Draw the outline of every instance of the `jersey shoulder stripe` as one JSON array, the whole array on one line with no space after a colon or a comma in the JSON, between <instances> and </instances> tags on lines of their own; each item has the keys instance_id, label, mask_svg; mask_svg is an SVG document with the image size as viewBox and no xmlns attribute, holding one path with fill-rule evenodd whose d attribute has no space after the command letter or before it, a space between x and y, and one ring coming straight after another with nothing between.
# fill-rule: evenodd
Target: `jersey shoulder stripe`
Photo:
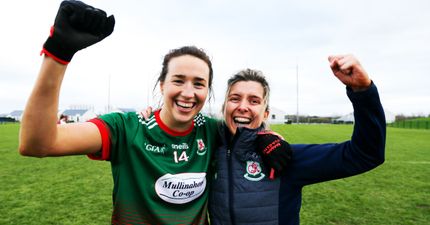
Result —
<instances>
[{"instance_id":1,"label":"jersey shoulder stripe","mask_svg":"<svg viewBox=\"0 0 430 225\"><path fill-rule=\"evenodd\" d=\"M136 113L138 118L139 118L138 122L145 126L149 129L151 129L158 125L155 118L155 116L153 113L146 121L145 119L140 113Z\"/></svg>"}]
</instances>

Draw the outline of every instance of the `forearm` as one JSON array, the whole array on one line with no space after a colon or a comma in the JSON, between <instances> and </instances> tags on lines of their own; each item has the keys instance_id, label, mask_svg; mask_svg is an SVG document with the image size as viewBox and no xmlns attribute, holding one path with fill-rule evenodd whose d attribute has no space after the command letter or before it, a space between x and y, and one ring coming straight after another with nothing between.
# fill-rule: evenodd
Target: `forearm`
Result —
<instances>
[{"instance_id":1,"label":"forearm","mask_svg":"<svg viewBox=\"0 0 430 225\"><path fill-rule=\"evenodd\" d=\"M352 136L351 143L354 147L355 153L362 159L366 161L370 165L376 166L384 162L384 157L386 134L386 124L384 112L381 104L376 86L372 85L368 91L359 95L350 95L351 101L353 102L355 122L354 127L354 131Z\"/></svg>"},{"instance_id":2,"label":"forearm","mask_svg":"<svg viewBox=\"0 0 430 225\"><path fill-rule=\"evenodd\" d=\"M67 66L60 64L49 57L45 57L42 64L36 83L26 105L22 120L19 141L19 149L21 154L35 156L45 156L45 151L55 144L57 133L57 116L60 88Z\"/></svg>"}]
</instances>

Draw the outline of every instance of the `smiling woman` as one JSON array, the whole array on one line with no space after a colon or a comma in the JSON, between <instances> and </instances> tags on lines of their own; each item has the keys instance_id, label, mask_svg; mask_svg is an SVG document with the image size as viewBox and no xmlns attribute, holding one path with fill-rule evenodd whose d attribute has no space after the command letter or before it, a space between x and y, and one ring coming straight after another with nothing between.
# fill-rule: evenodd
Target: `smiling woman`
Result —
<instances>
[{"instance_id":1,"label":"smiling woman","mask_svg":"<svg viewBox=\"0 0 430 225\"><path fill-rule=\"evenodd\" d=\"M168 64L168 71L164 79L160 79L160 87L163 98L163 105L160 112L160 117L167 126L178 131L183 131L189 128L192 122L193 117L201 110L205 102L211 84L209 84L209 77L213 75L210 74L208 65L204 60L188 54L172 58Z\"/></svg>"},{"instance_id":2,"label":"smiling woman","mask_svg":"<svg viewBox=\"0 0 430 225\"><path fill-rule=\"evenodd\" d=\"M269 97L270 89L268 83L261 72L256 70L246 69L231 77L227 82L228 88L225 101L223 107L224 119L231 133L234 135L238 127L245 127L253 129L260 127L268 117L269 113Z\"/></svg>"},{"instance_id":3,"label":"smiling woman","mask_svg":"<svg viewBox=\"0 0 430 225\"><path fill-rule=\"evenodd\" d=\"M213 178L209 202L209 212L211 224L217 225L234 224L284 224L295 225L299 224L302 191L304 186L320 182L352 176L368 171L383 163L385 146L385 118L383 109L379 99L378 91L357 59L352 55L337 55L328 57L333 74L347 87L347 93L354 107L355 125L351 140L340 143L314 144L289 144L266 134L264 122L268 114L269 87L262 73L258 71L247 69L235 74L228 82L228 89L223 107L225 123L220 129L220 145L215 152L216 174ZM283 169L275 171L278 178L274 180L269 166ZM283 161L283 152L290 152Z\"/></svg>"},{"instance_id":4,"label":"smiling woman","mask_svg":"<svg viewBox=\"0 0 430 225\"><path fill-rule=\"evenodd\" d=\"M213 133L216 128L216 120L204 117L199 113L204 104L210 89L213 74L211 62L206 54L202 50L192 46L187 46L171 50L164 58L163 67L158 80L163 98L163 104L160 110L154 112L150 118L146 120L133 113L125 114L107 114L94 121L98 126L101 134L108 133L113 137L104 143L101 151L89 156L98 159L103 159L112 161L113 173L116 184L122 184L114 188L114 210L112 218L113 223L130 222L131 218L133 223L170 224L183 221L187 224L203 224L206 220L206 211L205 206L208 196L207 181L207 173L216 137ZM177 207L188 203L194 207ZM137 131L140 135L136 136L134 132L129 131ZM142 182L135 182L143 178ZM204 121L198 123L193 121ZM104 158L99 155L108 157Z\"/></svg>"}]
</instances>

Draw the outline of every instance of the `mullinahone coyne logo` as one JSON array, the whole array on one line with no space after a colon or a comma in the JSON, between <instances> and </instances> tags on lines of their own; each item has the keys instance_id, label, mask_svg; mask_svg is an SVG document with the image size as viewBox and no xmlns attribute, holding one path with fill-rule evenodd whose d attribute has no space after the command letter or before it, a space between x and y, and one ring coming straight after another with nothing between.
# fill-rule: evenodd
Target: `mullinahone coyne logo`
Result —
<instances>
[{"instance_id":1,"label":"mullinahone coyne logo","mask_svg":"<svg viewBox=\"0 0 430 225\"><path fill-rule=\"evenodd\" d=\"M177 204L184 204L192 201L202 195L205 189L206 185L206 173L183 173L179 174L166 174L159 178L157 180L155 184L155 190L158 196L163 200L170 203Z\"/></svg>"}]
</instances>

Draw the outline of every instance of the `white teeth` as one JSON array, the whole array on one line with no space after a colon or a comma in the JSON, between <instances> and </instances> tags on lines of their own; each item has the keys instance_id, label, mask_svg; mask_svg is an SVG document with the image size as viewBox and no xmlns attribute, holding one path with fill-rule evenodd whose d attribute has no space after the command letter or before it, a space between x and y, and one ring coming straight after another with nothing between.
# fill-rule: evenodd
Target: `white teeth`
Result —
<instances>
[{"instance_id":1,"label":"white teeth","mask_svg":"<svg viewBox=\"0 0 430 225\"><path fill-rule=\"evenodd\" d=\"M236 126L239 127L246 127L247 125L248 124L236 123Z\"/></svg>"},{"instance_id":2,"label":"white teeth","mask_svg":"<svg viewBox=\"0 0 430 225\"><path fill-rule=\"evenodd\" d=\"M240 123L250 123L251 121L251 119L242 117L235 117L234 120L235 122Z\"/></svg>"},{"instance_id":3,"label":"white teeth","mask_svg":"<svg viewBox=\"0 0 430 225\"><path fill-rule=\"evenodd\" d=\"M177 105L184 108L191 108L193 105L193 103L178 102L176 102Z\"/></svg>"}]
</instances>

